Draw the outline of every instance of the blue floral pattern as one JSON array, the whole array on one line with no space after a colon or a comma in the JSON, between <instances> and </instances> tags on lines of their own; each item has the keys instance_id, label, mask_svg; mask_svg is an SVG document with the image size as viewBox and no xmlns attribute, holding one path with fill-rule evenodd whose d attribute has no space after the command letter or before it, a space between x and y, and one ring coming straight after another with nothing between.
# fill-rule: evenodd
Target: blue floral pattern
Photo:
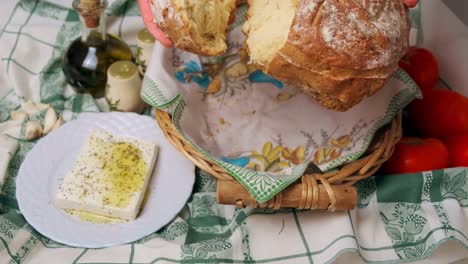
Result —
<instances>
[{"instance_id":1,"label":"blue floral pattern","mask_svg":"<svg viewBox=\"0 0 468 264\"><path fill-rule=\"evenodd\" d=\"M201 67L197 62L193 61L190 61L183 65L184 66L179 67L175 73L175 78L182 83L188 83L192 81L198 84L202 89L206 89L210 85L211 81L208 74L204 72L202 72L202 68Z\"/></svg>"}]
</instances>

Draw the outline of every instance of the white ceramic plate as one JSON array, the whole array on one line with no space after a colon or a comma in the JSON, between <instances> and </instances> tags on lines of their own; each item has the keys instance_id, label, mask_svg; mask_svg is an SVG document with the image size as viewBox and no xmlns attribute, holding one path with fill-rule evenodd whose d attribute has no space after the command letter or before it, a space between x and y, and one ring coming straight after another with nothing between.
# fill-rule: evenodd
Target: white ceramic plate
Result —
<instances>
[{"instance_id":1,"label":"white ceramic plate","mask_svg":"<svg viewBox=\"0 0 468 264\"><path fill-rule=\"evenodd\" d=\"M58 242L76 247L97 248L129 243L142 238L158 230L172 220L184 206L191 194L195 179L194 165L174 148L166 139L153 118L133 114L121 113L97 113L93 114L82 114L79 119L67 123L39 141L29 153L20 168L17 180L17 198L20 209L27 221L40 233ZM84 221L69 215L54 206L54 198L60 181L73 166L81 147L89 133L93 129L102 129L114 134L130 136L154 142L159 145L159 156L148 188L150 191L148 199L142 211L136 220L117 224L95 224Z\"/></svg>"}]
</instances>

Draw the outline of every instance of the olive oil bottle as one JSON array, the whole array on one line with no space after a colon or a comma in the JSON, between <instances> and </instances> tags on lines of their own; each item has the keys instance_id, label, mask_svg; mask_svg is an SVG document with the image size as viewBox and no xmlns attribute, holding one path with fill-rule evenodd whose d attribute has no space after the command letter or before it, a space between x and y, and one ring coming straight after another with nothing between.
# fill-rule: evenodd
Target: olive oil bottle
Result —
<instances>
[{"instance_id":1,"label":"olive oil bottle","mask_svg":"<svg viewBox=\"0 0 468 264\"><path fill-rule=\"evenodd\" d=\"M119 38L106 32L105 17L104 12L107 7L107 0L73 0L73 8L79 12L82 24L82 35L71 43L64 55L62 61L62 68L69 84L79 93L90 93L93 97L98 98L103 97L107 80L107 71L111 64L117 61L124 60L133 61L132 53L128 45Z\"/></svg>"}]
</instances>

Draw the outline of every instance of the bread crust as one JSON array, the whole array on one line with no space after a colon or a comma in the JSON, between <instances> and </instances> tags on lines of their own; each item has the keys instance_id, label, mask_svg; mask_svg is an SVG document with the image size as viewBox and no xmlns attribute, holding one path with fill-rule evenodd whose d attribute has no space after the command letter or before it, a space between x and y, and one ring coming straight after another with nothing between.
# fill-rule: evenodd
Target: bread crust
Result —
<instances>
[{"instance_id":1,"label":"bread crust","mask_svg":"<svg viewBox=\"0 0 468 264\"><path fill-rule=\"evenodd\" d=\"M382 0L378 1L364 0L297 0L297 10L286 43L275 55L267 65L257 65L268 74L282 81L299 86L326 108L338 111L345 111L362 101L366 97L372 95L382 88L398 67L398 61L406 54L410 29L410 21L408 11L401 0ZM247 28L246 34L247 38L249 33ZM251 14L247 12L248 19Z\"/></svg>"},{"instance_id":2,"label":"bread crust","mask_svg":"<svg viewBox=\"0 0 468 264\"><path fill-rule=\"evenodd\" d=\"M286 83L299 86L326 108L338 111L346 111L367 97L372 95L382 88L398 67L398 61L406 54L411 25L408 10L401 0L293 0L298 7L285 44L266 65L256 65L264 72ZM204 56L217 56L223 54L225 50L216 50L195 41L190 30L190 22L180 15L182 9L176 5L174 0L152 0L153 12L155 21L172 40L178 48ZM237 0L237 4L250 3L256 0ZM250 8L247 13L247 21L251 15ZM250 30L244 31L248 39ZM244 47L250 53L247 42Z\"/></svg>"},{"instance_id":3,"label":"bread crust","mask_svg":"<svg viewBox=\"0 0 468 264\"><path fill-rule=\"evenodd\" d=\"M163 32L165 32L171 39L174 43L174 47L203 56L216 56L221 55L226 52L227 46L223 49L214 49L202 43L197 42L190 29L190 21L181 16L182 8L178 6L173 0L151 0L154 19ZM235 2L230 10L235 10ZM227 34L227 30L225 34Z\"/></svg>"}]
</instances>

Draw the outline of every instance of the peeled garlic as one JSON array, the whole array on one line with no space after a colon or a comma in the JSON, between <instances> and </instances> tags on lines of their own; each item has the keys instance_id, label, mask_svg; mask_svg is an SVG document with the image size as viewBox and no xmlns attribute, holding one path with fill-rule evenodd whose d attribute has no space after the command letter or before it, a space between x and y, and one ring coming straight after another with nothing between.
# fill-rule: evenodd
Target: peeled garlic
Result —
<instances>
[{"instance_id":1,"label":"peeled garlic","mask_svg":"<svg viewBox=\"0 0 468 264\"><path fill-rule=\"evenodd\" d=\"M36 103L36 107L40 110L45 110L51 107L51 105L49 104L40 103Z\"/></svg>"},{"instance_id":2,"label":"peeled garlic","mask_svg":"<svg viewBox=\"0 0 468 264\"><path fill-rule=\"evenodd\" d=\"M22 105L22 109L29 115L34 114L40 111L40 110L34 102L30 101L28 101Z\"/></svg>"},{"instance_id":3,"label":"peeled garlic","mask_svg":"<svg viewBox=\"0 0 468 264\"><path fill-rule=\"evenodd\" d=\"M64 124L64 120L62 116L61 115L55 123L52 129L53 130L57 129L58 128L63 124Z\"/></svg>"},{"instance_id":4,"label":"peeled garlic","mask_svg":"<svg viewBox=\"0 0 468 264\"><path fill-rule=\"evenodd\" d=\"M12 111L10 114L10 116L12 120L21 121L21 122L25 120L27 118L27 114L25 112L21 111Z\"/></svg>"},{"instance_id":5,"label":"peeled garlic","mask_svg":"<svg viewBox=\"0 0 468 264\"><path fill-rule=\"evenodd\" d=\"M34 114L40 111L45 110L51 107L50 104L36 103L30 100L27 101L27 102L22 105L22 109L29 115Z\"/></svg>"},{"instance_id":6,"label":"peeled garlic","mask_svg":"<svg viewBox=\"0 0 468 264\"><path fill-rule=\"evenodd\" d=\"M25 139L27 140L31 140L39 138L42 134L42 127L39 122L35 121L30 121L26 123L25 132Z\"/></svg>"},{"instance_id":7,"label":"peeled garlic","mask_svg":"<svg viewBox=\"0 0 468 264\"><path fill-rule=\"evenodd\" d=\"M44 121L44 127L43 134L46 134L50 132L54 127L58 119L57 114L53 107L49 107L46 113Z\"/></svg>"}]
</instances>

